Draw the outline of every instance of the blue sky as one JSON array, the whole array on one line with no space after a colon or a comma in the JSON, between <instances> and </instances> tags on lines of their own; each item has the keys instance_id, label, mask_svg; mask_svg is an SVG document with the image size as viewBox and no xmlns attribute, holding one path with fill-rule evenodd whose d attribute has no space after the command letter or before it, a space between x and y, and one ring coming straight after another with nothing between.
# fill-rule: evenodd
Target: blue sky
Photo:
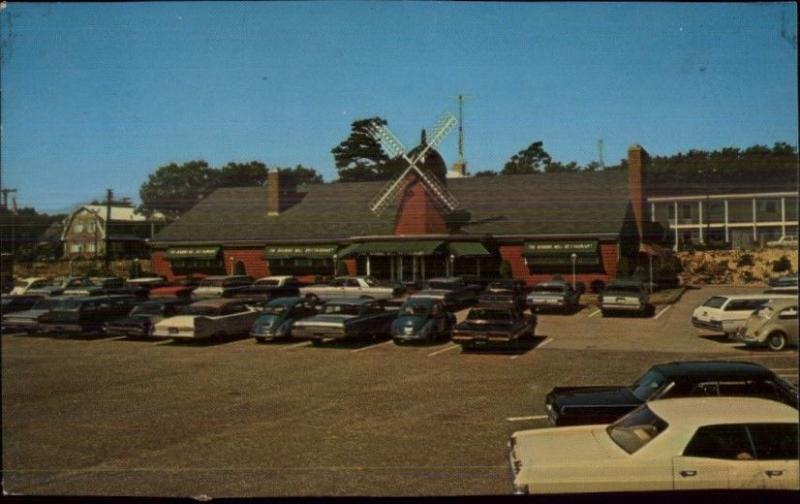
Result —
<instances>
[{"instance_id":1,"label":"blue sky","mask_svg":"<svg viewBox=\"0 0 800 504\"><path fill-rule=\"evenodd\" d=\"M445 109L455 113L457 93L470 95L465 104L465 152L470 170L499 169L510 156L538 139L555 160L585 163L597 159L597 140L603 138L607 164L623 158L630 143L641 143L652 155L781 141L798 143L795 4L624 4L393 2L261 2L245 3L181 2L117 4L10 4L0 15L2 35L2 185L18 188L18 204L52 212L101 195L106 187L138 200L138 187L157 166L203 158L213 166L254 159L281 166L300 164L316 168L328 181L336 177L331 148L347 137L352 120L380 114L408 148L417 143L421 127L430 127ZM457 140L453 132L439 149L448 164L456 160Z\"/></svg>"}]
</instances>

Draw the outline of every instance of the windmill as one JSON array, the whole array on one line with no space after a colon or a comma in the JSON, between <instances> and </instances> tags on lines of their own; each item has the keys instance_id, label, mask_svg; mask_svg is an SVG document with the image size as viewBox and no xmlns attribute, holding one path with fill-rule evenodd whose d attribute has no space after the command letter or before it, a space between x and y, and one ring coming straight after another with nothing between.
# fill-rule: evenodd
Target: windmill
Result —
<instances>
[{"instance_id":1,"label":"windmill","mask_svg":"<svg viewBox=\"0 0 800 504\"><path fill-rule=\"evenodd\" d=\"M454 116L446 111L434 126L430 139L412 159L408 155L404 146L386 126L373 123L367 131L376 139L391 156L401 156L408 164L407 168L396 178L387 184L370 203L370 210L377 215L381 214L392 201L396 200L410 182L408 175L413 172L421 179L427 188L434 196L436 201L447 211L452 211L457 207L458 202L440 181L417 166L418 162L423 161L428 151L440 144L457 122Z\"/></svg>"}]
</instances>

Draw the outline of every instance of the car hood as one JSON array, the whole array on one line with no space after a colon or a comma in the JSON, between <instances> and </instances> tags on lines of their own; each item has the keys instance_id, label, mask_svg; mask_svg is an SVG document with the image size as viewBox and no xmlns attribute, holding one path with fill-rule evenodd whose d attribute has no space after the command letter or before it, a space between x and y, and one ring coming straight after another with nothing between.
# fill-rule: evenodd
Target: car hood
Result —
<instances>
[{"instance_id":1,"label":"car hood","mask_svg":"<svg viewBox=\"0 0 800 504\"><path fill-rule=\"evenodd\" d=\"M394 324L398 327L412 327L418 329L424 325L429 318L425 316L409 315L398 316Z\"/></svg>"},{"instance_id":2,"label":"car hood","mask_svg":"<svg viewBox=\"0 0 800 504\"><path fill-rule=\"evenodd\" d=\"M589 387L557 388L553 390L554 402L558 407L571 406L609 406L613 405L626 406L637 406L642 403L627 387L611 386L609 387Z\"/></svg>"},{"instance_id":3,"label":"car hood","mask_svg":"<svg viewBox=\"0 0 800 504\"><path fill-rule=\"evenodd\" d=\"M521 460L523 469L534 470L541 468L577 464L586 466L587 462L596 461L607 461L613 458L623 458L627 455L617 446L612 441L605 430L605 426L592 425L586 426L548 428L523 431L515 433L515 455Z\"/></svg>"}]
</instances>

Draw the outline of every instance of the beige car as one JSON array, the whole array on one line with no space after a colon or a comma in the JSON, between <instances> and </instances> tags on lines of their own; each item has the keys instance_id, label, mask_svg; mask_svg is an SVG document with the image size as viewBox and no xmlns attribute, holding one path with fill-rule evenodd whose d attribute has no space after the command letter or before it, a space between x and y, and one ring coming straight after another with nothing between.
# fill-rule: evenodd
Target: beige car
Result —
<instances>
[{"instance_id":1,"label":"beige car","mask_svg":"<svg viewBox=\"0 0 800 504\"><path fill-rule=\"evenodd\" d=\"M195 302L181 310L180 315L165 318L154 325L151 336L159 338L186 339L195 339L242 334L247 334L253 324L260 314L260 310L243 300L229 299L208 299Z\"/></svg>"},{"instance_id":2,"label":"beige car","mask_svg":"<svg viewBox=\"0 0 800 504\"><path fill-rule=\"evenodd\" d=\"M747 320L745 326L737 332L737 338L749 346L765 346L774 351L784 350L788 345L798 345L798 300L794 299L777 299L772 301L765 307L753 313Z\"/></svg>"},{"instance_id":3,"label":"beige car","mask_svg":"<svg viewBox=\"0 0 800 504\"><path fill-rule=\"evenodd\" d=\"M527 430L514 433L509 442L514 494L526 494L725 489L800 490L798 455L798 410L780 402L749 397L705 397L660 400L646 403L610 425L591 425Z\"/></svg>"}]
</instances>

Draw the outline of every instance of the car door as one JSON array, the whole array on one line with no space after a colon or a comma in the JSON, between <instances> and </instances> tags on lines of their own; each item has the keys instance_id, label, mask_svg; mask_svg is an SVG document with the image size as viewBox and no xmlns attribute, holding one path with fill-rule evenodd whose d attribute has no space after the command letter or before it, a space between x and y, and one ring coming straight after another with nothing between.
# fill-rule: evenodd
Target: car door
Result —
<instances>
[{"instance_id":1,"label":"car door","mask_svg":"<svg viewBox=\"0 0 800 504\"><path fill-rule=\"evenodd\" d=\"M744 425L735 424L733 425L713 425L700 427L692 437L681 455L673 458L673 482L675 490L726 489L757 489L764 488L761 466L755 456L755 451L750 441L749 435Z\"/></svg>"},{"instance_id":2,"label":"car door","mask_svg":"<svg viewBox=\"0 0 800 504\"><path fill-rule=\"evenodd\" d=\"M798 423L794 424L749 424L747 427L754 444L759 465L761 469L766 489L789 490L800 490L798 455Z\"/></svg>"},{"instance_id":3,"label":"car door","mask_svg":"<svg viewBox=\"0 0 800 504\"><path fill-rule=\"evenodd\" d=\"M345 284L344 293L345 297L352 298L358 298L365 294L358 280L350 278L345 280Z\"/></svg>"}]
</instances>

